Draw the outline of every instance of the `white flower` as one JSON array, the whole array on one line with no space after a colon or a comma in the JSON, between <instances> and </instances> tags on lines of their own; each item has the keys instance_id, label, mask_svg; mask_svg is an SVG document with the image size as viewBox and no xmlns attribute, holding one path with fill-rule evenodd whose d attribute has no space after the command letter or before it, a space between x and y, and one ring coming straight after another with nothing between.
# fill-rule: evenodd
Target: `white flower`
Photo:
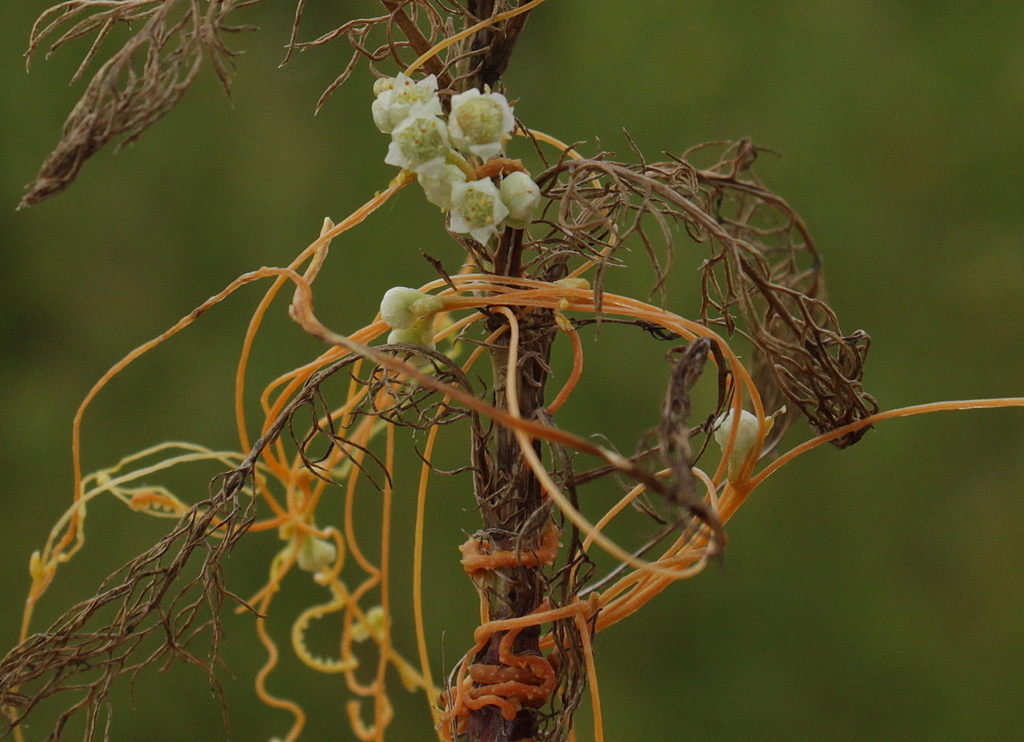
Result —
<instances>
[{"instance_id":1,"label":"white flower","mask_svg":"<svg viewBox=\"0 0 1024 742\"><path fill-rule=\"evenodd\" d=\"M395 78L380 78L374 84L374 91L376 98L372 105L373 120L382 133L391 133L410 113L412 108L417 104L421 105L434 116L442 115L441 105L436 92L436 77L431 75L418 82L414 82L402 72Z\"/></svg>"},{"instance_id":2,"label":"white flower","mask_svg":"<svg viewBox=\"0 0 1024 742\"><path fill-rule=\"evenodd\" d=\"M541 200L541 194L538 186L525 172L517 171L505 176L500 185L500 193L502 201L508 209L508 213L504 224L515 229L525 229L531 222Z\"/></svg>"},{"instance_id":3,"label":"white flower","mask_svg":"<svg viewBox=\"0 0 1024 742\"><path fill-rule=\"evenodd\" d=\"M439 119L430 108L418 102L410 108L408 116L394 128L385 162L389 164L420 173L432 174L442 166L450 149L447 128L443 120Z\"/></svg>"},{"instance_id":4,"label":"white flower","mask_svg":"<svg viewBox=\"0 0 1024 742\"><path fill-rule=\"evenodd\" d=\"M428 201L445 211L452 208L452 184L457 183L465 183L467 175L458 166L450 164L444 164L436 171L430 175L422 173L418 174L418 179Z\"/></svg>"},{"instance_id":5,"label":"white flower","mask_svg":"<svg viewBox=\"0 0 1024 742\"><path fill-rule=\"evenodd\" d=\"M738 429L735 435L734 445L729 458L728 469L730 478L736 476L742 467L746 458L757 441L759 430L758 418L752 413L746 410L742 410L740 415ZM724 451L728 444L734 425L734 409L719 417L715 424L714 435L715 440Z\"/></svg>"},{"instance_id":6,"label":"white flower","mask_svg":"<svg viewBox=\"0 0 1024 742\"><path fill-rule=\"evenodd\" d=\"M503 95L499 93L482 94L475 88L452 96L449 125L453 143L458 149L469 151L485 160L498 154L502 151L506 134L510 133L514 127L515 123L512 109Z\"/></svg>"},{"instance_id":7,"label":"white flower","mask_svg":"<svg viewBox=\"0 0 1024 742\"><path fill-rule=\"evenodd\" d=\"M391 327L397 329L408 329L413 327L420 319L432 316L443 309L445 305L444 298L426 294L418 290L405 287L393 287L386 292L381 302L380 311L382 319Z\"/></svg>"},{"instance_id":8,"label":"white flower","mask_svg":"<svg viewBox=\"0 0 1024 742\"><path fill-rule=\"evenodd\" d=\"M310 572L317 572L332 565L337 557L337 549L332 542L307 534L298 552L296 559L299 568Z\"/></svg>"},{"instance_id":9,"label":"white flower","mask_svg":"<svg viewBox=\"0 0 1024 742\"><path fill-rule=\"evenodd\" d=\"M497 226L508 216L508 209L502 201L497 188L490 179L483 179L452 184L452 207L450 213L450 227L453 232L469 234L479 242L485 243L490 236L496 232Z\"/></svg>"}]
</instances>

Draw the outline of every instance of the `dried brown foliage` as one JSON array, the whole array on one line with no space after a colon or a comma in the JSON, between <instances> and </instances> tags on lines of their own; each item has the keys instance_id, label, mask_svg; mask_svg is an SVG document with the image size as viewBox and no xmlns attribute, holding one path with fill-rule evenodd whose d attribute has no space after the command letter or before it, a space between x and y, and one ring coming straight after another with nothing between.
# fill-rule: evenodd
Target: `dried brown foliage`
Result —
<instances>
[{"instance_id":1,"label":"dried brown foliage","mask_svg":"<svg viewBox=\"0 0 1024 742\"><path fill-rule=\"evenodd\" d=\"M75 180L84 162L106 144L121 137L118 147L133 142L142 132L174 107L193 83L207 57L226 90L230 82L228 61L235 53L225 45L223 34L252 29L248 26L227 26L227 16L237 9L251 5L258 0L69 0L44 11L33 27L26 56L30 58L47 38L58 37L51 42L47 57L70 40L92 36L91 44L72 81L82 76L111 32L121 25L139 25L125 45L100 66L66 120L59 143L47 158L18 207L30 206L63 191Z\"/></svg>"},{"instance_id":2,"label":"dried brown foliage","mask_svg":"<svg viewBox=\"0 0 1024 742\"><path fill-rule=\"evenodd\" d=\"M85 714L84 739L108 738L111 711L110 694L118 677L133 678L145 668L178 660L202 668L219 694L216 671L222 634L219 615L225 599L236 600L223 584L221 561L247 529L252 516L241 494L251 470L249 466L223 476L221 488L207 500L195 504L168 535L106 579L93 596L68 610L47 631L31 635L0 660L0 689L25 689L17 722L19 726L41 701L61 693L78 699L59 715L50 737L59 740L66 724L80 712Z\"/></svg>"},{"instance_id":3,"label":"dried brown foliage","mask_svg":"<svg viewBox=\"0 0 1024 742\"><path fill-rule=\"evenodd\" d=\"M877 410L876 403L862 388L863 365L870 339L862 330L845 336L825 298L821 260L805 224L787 203L749 173L758 151L748 140L724 146L718 160L711 168L699 169L686 160L693 151L668 162L628 164L606 159L564 159L537 177L550 203L543 220L550 232L524 247L537 255L526 263L528 270L564 264L574 256L600 260L595 282L596 291L601 289L606 268L621 250L639 241L657 273L654 291L661 293L675 257L677 227L681 225L692 240L707 246L710 254L703 264L701 319L707 326L721 325L730 335L741 330L754 344L760 393L775 410L787 402L802 413L820 434L865 418ZM864 429L837 439L834 444L842 448L862 437ZM779 420L774 431L776 441L785 432L786 424Z\"/></svg>"}]
</instances>

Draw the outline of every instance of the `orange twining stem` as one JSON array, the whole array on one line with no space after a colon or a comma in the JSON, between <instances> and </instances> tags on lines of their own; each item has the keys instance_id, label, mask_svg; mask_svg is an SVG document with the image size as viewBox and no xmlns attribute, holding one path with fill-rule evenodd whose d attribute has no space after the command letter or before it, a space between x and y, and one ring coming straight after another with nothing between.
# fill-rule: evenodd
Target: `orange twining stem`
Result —
<instances>
[{"instance_id":1,"label":"orange twining stem","mask_svg":"<svg viewBox=\"0 0 1024 742\"><path fill-rule=\"evenodd\" d=\"M554 564L557 554L560 532L554 522L549 521L540 545L533 549L518 551L494 549L489 538L476 535L472 536L458 548L463 555L461 563L465 571L471 576L479 572L516 567L530 567L549 566Z\"/></svg>"},{"instance_id":2,"label":"orange twining stem","mask_svg":"<svg viewBox=\"0 0 1024 742\"><path fill-rule=\"evenodd\" d=\"M385 691L385 676L392 657L391 632L390 575L391 512L393 495L393 479L389 476L385 482L382 494L381 535L380 546L380 584L381 606L385 617L378 640L379 648L377 672L373 683L376 691L374 698L374 711L375 741L383 742L385 727L390 723L393 713ZM389 473L394 472L395 442L395 424L387 424L385 464Z\"/></svg>"},{"instance_id":3,"label":"orange twining stem","mask_svg":"<svg viewBox=\"0 0 1024 742\"><path fill-rule=\"evenodd\" d=\"M284 282L295 277L294 270L312 256L313 262L303 279L308 283L313 280L323 260L327 246L333 238L363 221L400 189L416 179L411 173L404 171L394 179L386 190L376 196L340 223L334 226L327 220L319 238L302 252L286 269L262 269L244 274L195 309L164 333L136 348L108 370L91 388L77 410L72 425L72 451L74 484L73 501L78 502L82 496L81 425L84 413L100 390L115 376L135 360L190 325L210 308L246 284L272 276L277 279L255 312L246 336L236 376L236 415L242 449L249 450L249 440L245 430L243 397L244 387L244 375L253 339L268 305ZM75 512L62 537L43 557L47 564L71 556L67 549L80 539L81 515ZM257 484L269 506L281 518L284 514L283 509L265 490ZM49 583L48 578L45 585L33 591L28 600L28 612ZM54 570L49 570L50 580Z\"/></svg>"},{"instance_id":4,"label":"orange twining stem","mask_svg":"<svg viewBox=\"0 0 1024 742\"><path fill-rule=\"evenodd\" d=\"M344 514L344 526L345 536L353 556L361 568L368 573L375 575L379 574L378 568L371 563L358 545L355 530L355 495L372 428L372 418L366 418L351 439L356 447L351 453L353 468L348 478L345 495Z\"/></svg>"},{"instance_id":5,"label":"orange twining stem","mask_svg":"<svg viewBox=\"0 0 1024 742\"><path fill-rule=\"evenodd\" d=\"M268 611L272 593L266 595L255 607L259 614L256 619L256 626L259 639L267 651L267 660L258 672L255 681L256 692L261 701L270 707L282 709L292 714L294 722L283 742L295 742L298 738L305 725L306 719L305 713L299 705L292 701L274 696L267 691L265 683L268 676L276 666L279 658L279 654L276 644L267 632L264 617Z\"/></svg>"},{"instance_id":6,"label":"orange twining stem","mask_svg":"<svg viewBox=\"0 0 1024 742\"><path fill-rule=\"evenodd\" d=\"M309 379L314 373L334 362L342 359L351 354L347 349L335 347L321 355L318 359L286 374L271 382L260 397L265 416L261 434L266 433L275 422L285 407L292 399L294 395ZM279 451L275 456L269 447L264 452L264 461L279 478L284 478L288 470L282 444L278 440ZM355 331L351 337L359 342L371 342L388 330L387 325L380 321ZM269 401L272 392L283 384L284 387L273 402ZM355 405L362 397L362 390L358 398L350 399L348 404Z\"/></svg>"},{"instance_id":7,"label":"orange twining stem","mask_svg":"<svg viewBox=\"0 0 1024 742\"><path fill-rule=\"evenodd\" d=\"M74 500L78 501L82 495L81 440L81 424L84 413L98 393L103 389L110 380L135 360L190 325L209 309L243 286L264 278L280 275L279 269L263 269L243 274L218 293L208 299L165 332L136 348L115 364L93 385L77 409L72 425L72 448L74 479ZM58 554L73 541L77 530L79 518L75 517L62 539L53 549Z\"/></svg>"},{"instance_id":8,"label":"orange twining stem","mask_svg":"<svg viewBox=\"0 0 1024 742\"><path fill-rule=\"evenodd\" d=\"M221 291L208 299L163 333L133 350L115 364L97 380L78 407L72 423L73 495L73 502L78 504L83 496L81 454L81 427L84 414L97 394L122 370L150 350L189 326L210 308L219 303L243 286L268 277L288 276L294 279L301 278L290 269L263 268L239 276ZM52 581L59 563L68 559L80 548L83 541L81 530L82 516L80 510L74 510L63 533L55 543L48 543L41 555L40 561L45 567L43 578L35 581L27 599L22 621L22 638L26 637L34 605ZM278 516L284 515L284 510L271 498L267 498L268 503Z\"/></svg>"},{"instance_id":9,"label":"orange twining stem","mask_svg":"<svg viewBox=\"0 0 1024 742\"><path fill-rule=\"evenodd\" d=\"M603 719L596 667L593 654L592 637L589 624L583 613L577 613L574 618L582 642L587 673L589 693L591 698L594 738L594 742L604 742Z\"/></svg>"},{"instance_id":10,"label":"orange twining stem","mask_svg":"<svg viewBox=\"0 0 1024 742\"><path fill-rule=\"evenodd\" d=\"M375 723L368 727L362 719L360 713L360 702L354 699L346 702L346 709L352 730L356 737L363 742L373 742L383 740L383 730L393 717L393 710L387 696L384 695L375 700Z\"/></svg>"},{"instance_id":11,"label":"orange twining stem","mask_svg":"<svg viewBox=\"0 0 1024 742\"><path fill-rule=\"evenodd\" d=\"M432 469L431 462L439 426L432 426L429 431L422 456L423 461L418 482L413 540L413 577L412 581L413 603L413 616L420 669L426 688L433 688L433 681L427 645L423 601L423 553L426 512L426 502L429 479ZM442 720L435 703L429 703L429 709L436 727L441 725Z\"/></svg>"},{"instance_id":12,"label":"orange twining stem","mask_svg":"<svg viewBox=\"0 0 1024 742\"><path fill-rule=\"evenodd\" d=\"M516 385L516 372L518 356L519 327L515 315L506 307L498 307L498 311L506 316L509 322L511 336L508 355L506 391L506 399L509 415L515 422L509 425L515 436L521 453L547 495L570 521L585 534L593 534L594 541L610 555L640 571L674 577L677 572L655 563L636 558L595 528L581 513L553 480L534 449L532 438L546 439L544 436L535 436L524 424L525 420L520 415ZM623 468L628 462L620 457L621 462L617 464L615 458L602 449L598 449L599 453L607 461Z\"/></svg>"},{"instance_id":13,"label":"orange twining stem","mask_svg":"<svg viewBox=\"0 0 1024 742\"><path fill-rule=\"evenodd\" d=\"M590 289L571 288L552 283L527 279L508 279L476 274L453 276L452 281L463 291L488 292L487 296L452 296L445 302L448 309L509 306L557 308L563 298L569 302L568 308L583 311L597 311L594 291ZM695 337L707 337L715 341L746 392L751 395L755 413L760 419L765 417L755 385L736 355L718 334L697 322L683 318L647 303L624 296L604 292L601 311L607 314L615 314L644 319L691 339ZM442 284L438 281L427 285L422 289L429 290ZM516 291L515 286L523 287Z\"/></svg>"},{"instance_id":14,"label":"orange twining stem","mask_svg":"<svg viewBox=\"0 0 1024 742\"><path fill-rule=\"evenodd\" d=\"M297 452L281 480L287 488L289 498L293 498L295 488L301 489L305 495L294 503L289 502L289 512L293 518L301 522L307 514L314 513L328 484L322 477L314 478L307 470L302 456ZM376 422L373 418L368 417L361 420L355 432L350 432L350 427L342 423L335 430L335 435L348 441L339 441L333 446L326 459L318 465L325 471L331 471L346 458L355 469L362 461L364 454L355 455L359 445L366 446L373 434ZM368 388L360 385L343 406L320 418L318 424L324 426L346 416L364 398ZM311 479L316 481L310 489ZM354 470L349 476L357 476Z\"/></svg>"},{"instance_id":15,"label":"orange twining stem","mask_svg":"<svg viewBox=\"0 0 1024 742\"><path fill-rule=\"evenodd\" d=\"M310 245L289 265L289 269L296 269L308 259L312 259L302 278L309 284L314 280L327 255L327 250L333 238L362 222L401 188L411 183L414 177L404 170L395 178L384 192L378 194L336 226L326 218L319 237ZM249 441L246 429L244 401L245 375L252 344L267 309L288 278L281 276L267 292L255 312L248 327L236 373L235 404L236 422L243 451L248 449ZM263 433L274 418L274 412L266 402L272 389L283 380L292 379L294 383L286 389L284 395L278 398L277 412L293 391L317 370L344 355L336 348L332 348L313 363L291 372L271 384L260 398L267 417ZM278 441L274 447L268 447L264 452L264 461L280 480L287 472L283 467L284 450ZM263 493L268 500L270 495Z\"/></svg>"},{"instance_id":16,"label":"orange twining stem","mask_svg":"<svg viewBox=\"0 0 1024 742\"><path fill-rule=\"evenodd\" d=\"M326 250L334 238L361 223L385 203L399 190L412 182L416 176L403 170L385 189L336 225L326 218L317 239L302 251L287 267L294 271L307 260L313 259L304 278L311 283L326 256ZM241 447L244 451L249 449L249 439L246 427L244 398L245 374L252 345L266 311L273 299L287 281L287 277L281 275L266 293L253 315L246 333L236 373L235 404L236 419Z\"/></svg>"},{"instance_id":17,"label":"orange twining stem","mask_svg":"<svg viewBox=\"0 0 1024 742\"><path fill-rule=\"evenodd\" d=\"M594 530L550 480L539 461L530 449L529 440L549 440L601 457L618 468L635 474L635 468L623 458L566 431L523 419L510 401L507 412L486 403L465 391L440 383L409 364L383 354L327 329L316 318L311 309L312 295L308 282L296 280L296 291L291 310L292 316L310 333L328 342L342 346L387 368L401 372L425 385L473 408L514 429L529 464L541 481L549 495L569 518L587 533ZM584 289L573 289L545 282L518 279L485 286L471 274L457 276L463 289L493 291L498 295L480 296L453 296L448 300L449 308L461 305L468 307L497 307L510 316L510 326L516 332L516 322L506 306L562 307L566 301L580 309L596 311L594 292ZM735 388L734 405L741 404L740 389L745 388L750 393L756 414L764 418L764 411L752 380L733 352L716 333L699 324L625 297L607 295L605 311L646 319L689 338L701 336L715 339L740 385ZM603 549L638 569L672 577L672 571L634 558L599 533L595 539ZM504 288L504 282L530 288L519 291ZM724 476L724 468L720 467L715 480Z\"/></svg>"},{"instance_id":18,"label":"orange twining stem","mask_svg":"<svg viewBox=\"0 0 1024 742\"><path fill-rule=\"evenodd\" d=\"M481 179L503 177L508 175L513 172L522 172L529 175L529 173L523 165L521 160L502 157L495 157L477 167L473 175L473 179L477 180Z\"/></svg>"},{"instance_id":19,"label":"orange twining stem","mask_svg":"<svg viewBox=\"0 0 1024 742\"><path fill-rule=\"evenodd\" d=\"M334 362L342 359L351 354L347 348L335 347L324 353L314 361L291 371L283 375L269 384L261 396L265 417L264 427L260 432L265 432L272 424L276 416L301 386L317 371ZM390 329L383 321L377 321L352 333L351 337L362 342L371 342ZM269 398L280 385L285 385L273 402Z\"/></svg>"},{"instance_id":20,"label":"orange twining stem","mask_svg":"<svg viewBox=\"0 0 1024 742\"><path fill-rule=\"evenodd\" d=\"M597 522L594 526L594 532L600 531L617 515L623 510L647 489L645 484L641 483L635 486L621 498L619 502L606 512ZM585 553L593 542L594 538L593 534L587 534L582 543L582 549ZM664 469L655 473L656 477L663 478L671 474L671 469Z\"/></svg>"},{"instance_id":21,"label":"orange twining stem","mask_svg":"<svg viewBox=\"0 0 1024 742\"><path fill-rule=\"evenodd\" d=\"M573 352L573 366L569 377L554 399L547 407L547 413L553 414L567 401L582 375L584 357L582 344L578 332L573 328L568 330Z\"/></svg>"},{"instance_id":22,"label":"orange twining stem","mask_svg":"<svg viewBox=\"0 0 1024 742\"><path fill-rule=\"evenodd\" d=\"M549 700L556 684L555 670L548 659L535 655L512 653L512 645L519 632L528 627L579 616L589 619L600 606L598 600L578 601L562 608L550 609L550 602L546 599L537 610L523 617L490 621L479 626L474 633L475 646L461 660L456 681L449 696L450 706L442 718L442 734L445 739L451 739L449 726L453 720L458 724L472 711L488 705L497 706L505 719L513 719L523 705L541 707ZM477 665L471 661L490 641L495 633L506 632L499 643L499 659L507 669L494 670L492 666L485 665L479 670L473 670ZM473 688L473 672L485 681L490 678L494 683Z\"/></svg>"},{"instance_id":23,"label":"orange twining stem","mask_svg":"<svg viewBox=\"0 0 1024 742\"><path fill-rule=\"evenodd\" d=\"M518 132L523 136L528 136L539 141L549 144L564 152L572 159L582 159L582 156L568 145L554 137L538 130L528 129L522 129ZM575 277L582 271L578 271L569 277Z\"/></svg>"},{"instance_id":24,"label":"orange twining stem","mask_svg":"<svg viewBox=\"0 0 1024 742\"><path fill-rule=\"evenodd\" d=\"M1002 398L945 401L909 406L877 413L861 420L851 423L819 436L795 447L775 460L749 482L755 488L784 465L798 456L820 445L852 432L884 420L942 411L957 411L1013 407L1024 407L1024 397L1006 397Z\"/></svg>"},{"instance_id":25,"label":"orange twining stem","mask_svg":"<svg viewBox=\"0 0 1024 742\"><path fill-rule=\"evenodd\" d=\"M549 661L540 656L527 654L515 654L512 649L515 640L525 627L519 627L506 632L499 642L499 662L503 664L497 666L476 664L470 667L469 674L471 680L488 684L481 688L470 688L467 692L470 697L489 694L516 700L523 705L540 707L547 702L556 684L555 672ZM474 678L474 668L481 668L476 672Z\"/></svg>"}]
</instances>

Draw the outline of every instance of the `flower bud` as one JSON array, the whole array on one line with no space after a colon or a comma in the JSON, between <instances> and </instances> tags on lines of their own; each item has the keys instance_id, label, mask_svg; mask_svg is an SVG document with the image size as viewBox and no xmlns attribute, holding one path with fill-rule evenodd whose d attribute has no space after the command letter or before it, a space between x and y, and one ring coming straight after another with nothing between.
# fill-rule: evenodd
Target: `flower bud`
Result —
<instances>
[{"instance_id":1,"label":"flower bud","mask_svg":"<svg viewBox=\"0 0 1024 742\"><path fill-rule=\"evenodd\" d=\"M457 165L445 164L432 174L428 175L422 173L418 175L419 182L423 188L427 200L445 211L452 208L452 184L457 183L465 183L466 175Z\"/></svg>"},{"instance_id":2,"label":"flower bud","mask_svg":"<svg viewBox=\"0 0 1024 742\"><path fill-rule=\"evenodd\" d=\"M729 477L732 478L739 474L746 458L757 441L760 426L757 417L752 413L746 410L742 410L740 416L733 447L729 457L728 468ZM735 412L731 408L727 413L719 417L715 424L714 433L714 438L724 451L728 445L734 424Z\"/></svg>"},{"instance_id":3,"label":"flower bud","mask_svg":"<svg viewBox=\"0 0 1024 742\"><path fill-rule=\"evenodd\" d=\"M508 174L501 182L500 189L501 198L509 213L505 219L505 225L517 229L525 229L531 222L541 200L541 194L538 186L525 172L518 171Z\"/></svg>"},{"instance_id":4,"label":"flower bud","mask_svg":"<svg viewBox=\"0 0 1024 742\"><path fill-rule=\"evenodd\" d=\"M415 289L404 287L393 287L386 292L381 302L380 311L382 319L391 327L397 329L407 329L412 327L416 322L425 317L430 317L445 307L444 298L427 294Z\"/></svg>"},{"instance_id":5,"label":"flower bud","mask_svg":"<svg viewBox=\"0 0 1024 742\"><path fill-rule=\"evenodd\" d=\"M372 636L376 641L382 641L384 634L384 630L388 623L387 617L382 606L378 605L371 608L365 613L365 622L356 622L352 624L351 631L351 637L353 641L358 642L364 641Z\"/></svg>"},{"instance_id":6,"label":"flower bud","mask_svg":"<svg viewBox=\"0 0 1024 742\"><path fill-rule=\"evenodd\" d=\"M554 281L555 284L568 289L574 289L590 290L590 283L587 279L579 277L568 277Z\"/></svg>"},{"instance_id":7,"label":"flower bud","mask_svg":"<svg viewBox=\"0 0 1024 742\"><path fill-rule=\"evenodd\" d=\"M417 320L410 327L392 330L387 339L387 344L400 343L424 346L430 348L436 347L433 341L434 333L434 315L432 314Z\"/></svg>"},{"instance_id":8,"label":"flower bud","mask_svg":"<svg viewBox=\"0 0 1024 742\"><path fill-rule=\"evenodd\" d=\"M468 233L479 242L485 243L490 236L496 232L497 226L508 216L508 209L502 201L497 188L489 178L452 184L452 203L450 225L452 231L458 233Z\"/></svg>"},{"instance_id":9,"label":"flower bud","mask_svg":"<svg viewBox=\"0 0 1024 742\"><path fill-rule=\"evenodd\" d=\"M371 107L375 124L383 133L392 133L395 128L410 115L413 108L419 104L430 116L441 116L441 105L436 93L436 77L431 75L415 83L408 77L401 73L395 78L380 78L374 84L374 91L376 98Z\"/></svg>"},{"instance_id":10,"label":"flower bud","mask_svg":"<svg viewBox=\"0 0 1024 742\"><path fill-rule=\"evenodd\" d=\"M476 88L452 96L449 125L453 143L458 148L464 151L469 151L485 160L500 153L503 148L505 135L513 130L515 123L512 109L503 95L499 93L481 94Z\"/></svg>"},{"instance_id":11,"label":"flower bud","mask_svg":"<svg viewBox=\"0 0 1024 742\"><path fill-rule=\"evenodd\" d=\"M410 110L408 116L392 130L392 140L384 162L419 173L432 174L442 166L450 148L447 127L428 107L421 104L414 104Z\"/></svg>"},{"instance_id":12,"label":"flower bud","mask_svg":"<svg viewBox=\"0 0 1024 742\"><path fill-rule=\"evenodd\" d=\"M296 560L299 567L305 571L317 572L328 567L333 564L337 556L336 546L330 541L311 535L307 535L299 549Z\"/></svg>"}]
</instances>

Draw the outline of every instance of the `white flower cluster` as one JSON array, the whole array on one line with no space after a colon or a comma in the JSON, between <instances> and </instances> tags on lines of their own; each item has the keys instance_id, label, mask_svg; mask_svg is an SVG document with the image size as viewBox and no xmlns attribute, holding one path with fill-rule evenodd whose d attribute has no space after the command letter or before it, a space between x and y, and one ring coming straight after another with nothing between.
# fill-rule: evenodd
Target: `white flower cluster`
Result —
<instances>
[{"instance_id":1,"label":"white flower cluster","mask_svg":"<svg viewBox=\"0 0 1024 742\"><path fill-rule=\"evenodd\" d=\"M375 100L372 106L373 119L378 128L392 137L385 162L415 172L428 200L451 215L450 226L454 232L468 234L481 243L506 226L522 230L529 225L541 200L540 188L525 172L514 172L502 178L498 186L490 177L470 180L474 170L466 155L486 161L501 154L514 126L513 111L503 94L472 89L452 96L450 114L444 119L434 74L416 82L401 72L396 78L380 78L374 85Z\"/></svg>"}]
</instances>

